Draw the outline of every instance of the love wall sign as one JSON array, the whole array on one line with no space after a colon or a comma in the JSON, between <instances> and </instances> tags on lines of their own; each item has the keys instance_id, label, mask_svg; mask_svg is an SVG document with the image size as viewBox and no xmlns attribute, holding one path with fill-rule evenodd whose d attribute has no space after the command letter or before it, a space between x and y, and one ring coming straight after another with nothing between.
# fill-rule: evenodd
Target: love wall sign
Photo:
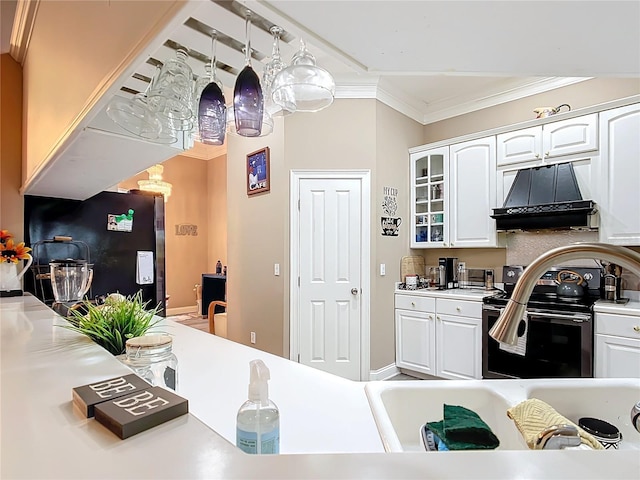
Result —
<instances>
[{"instance_id":1,"label":"love wall sign","mask_svg":"<svg viewBox=\"0 0 640 480\"><path fill-rule=\"evenodd\" d=\"M175 224L175 235L182 236L198 236L198 226L193 224Z\"/></svg>"}]
</instances>

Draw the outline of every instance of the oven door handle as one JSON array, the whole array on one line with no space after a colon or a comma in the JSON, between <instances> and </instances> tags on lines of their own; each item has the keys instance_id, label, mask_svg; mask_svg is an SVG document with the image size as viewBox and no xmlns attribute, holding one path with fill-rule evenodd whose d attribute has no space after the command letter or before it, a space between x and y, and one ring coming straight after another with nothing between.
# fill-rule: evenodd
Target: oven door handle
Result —
<instances>
[{"instance_id":1,"label":"oven door handle","mask_svg":"<svg viewBox=\"0 0 640 480\"><path fill-rule=\"evenodd\" d=\"M583 322L587 322L591 320L591 315L569 314L557 314L545 312L526 311L526 315L529 317L555 318L556 319L571 320L579 323Z\"/></svg>"},{"instance_id":2,"label":"oven door handle","mask_svg":"<svg viewBox=\"0 0 640 480\"><path fill-rule=\"evenodd\" d=\"M546 312L540 312L533 310L526 310L526 315L529 317L542 317L567 320L572 320L575 322L587 322L591 320L591 315L571 314L557 314ZM484 305L482 310L501 313L504 309L492 306Z\"/></svg>"}]
</instances>

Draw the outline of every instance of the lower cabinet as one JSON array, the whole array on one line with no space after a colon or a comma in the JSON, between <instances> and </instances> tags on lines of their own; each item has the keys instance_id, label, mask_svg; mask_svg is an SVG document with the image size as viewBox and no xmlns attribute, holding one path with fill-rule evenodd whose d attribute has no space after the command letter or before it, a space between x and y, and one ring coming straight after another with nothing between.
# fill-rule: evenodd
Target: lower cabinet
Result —
<instances>
[{"instance_id":1,"label":"lower cabinet","mask_svg":"<svg viewBox=\"0 0 640 480\"><path fill-rule=\"evenodd\" d=\"M640 317L610 314L596 313L595 318L596 333L595 338L595 357L594 364L595 376L599 378L617 378L621 377L640 378Z\"/></svg>"},{"instance_id":2,"label":"lower cabinet","mask_svg":"<svg viewBox=\"0 0 640 480\"><path fill-rule=\"evenodd\" d=\"M396 367L448 379L480 379L482 375L481 368L482 355L481 318L481 303L446 299L430 299L431 303L425 301L424 297L405 295L396 295L395 321L396 325Z\"/></svg>"}]
</instances>

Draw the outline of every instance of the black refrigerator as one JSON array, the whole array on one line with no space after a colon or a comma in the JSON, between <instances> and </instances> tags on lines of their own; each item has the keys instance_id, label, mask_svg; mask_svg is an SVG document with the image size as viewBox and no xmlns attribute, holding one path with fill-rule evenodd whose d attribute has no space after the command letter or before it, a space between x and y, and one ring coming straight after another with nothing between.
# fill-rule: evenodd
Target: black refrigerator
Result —
<instances>
[{"instance_id":1,"label":"black refrigerator","mask_svg":"<svg viewBox=\"0 0 640 480\"><path fill-rule=\"evenodd\" d=\"M87 296L94 298L116 292L129 296L141 290L144 300L149 302L148 308L160 305L159 315L165 315L165 244L164 201L162 195L135 191L128 193L103 192L83 201L25 195L24 219L25 243L32 248L33 263L30 274L25 274L25 290L34 294L47 303L51 303L53 298L49 281L38 278L38 272L48 271L47 266L52 259L68 258L88 260L93 266L93 280ZM71 241L52 242L55 237L71 237ZM87 249L89 258L83 258Z\"/></svg>"}]
</instances>

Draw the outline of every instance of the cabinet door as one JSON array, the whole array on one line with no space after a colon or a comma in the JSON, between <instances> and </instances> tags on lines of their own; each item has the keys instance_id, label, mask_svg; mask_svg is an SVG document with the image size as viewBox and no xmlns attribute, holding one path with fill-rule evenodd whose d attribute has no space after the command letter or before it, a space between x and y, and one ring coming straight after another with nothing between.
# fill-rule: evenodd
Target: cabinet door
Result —
<instances>
[{"instance_id":1,"label":"cabinet door","mask_svg":"<svg viewBox=\"0 0 640 480\"><path fill-rule=\"evenodd\" d=\"M436 328L437 376L450 379L480 379L482 375L482 344L481 329L482 319L436 314Z\"/></svg>"},{"instance_id":2,"label":"cabinet door","mask_svg":"<svg viewBox=\"0 0 640 480\"><path fill-rule=\"evenodd\" d=\"M411 248L423 248L427 247L442 248L448 243L448 230L447 225L449 221L447 209L448 200L449 148L445 147L411 154L411 170L410 174L411 194Z\"/></svg>"},{"instance_id":3,"label":"cabinet door","mask_svg":"<svg viewBox=\"0 0 640 480\"><path fill-rule=\"evenodd\" d=\"M592 114L543 125L543 155L545 159L597 150L598 145L597 128L597 114Z\"/></svg>"},{"instance_id":4,"label":"cabinet door","mask_svg":"<svg viewBox=\"0 0 640 480\"><path fill-rule=\"evenodd\" d=\"M435 322L433 313L415 312L395 309L396 331L396 363L397 367L411 370L435 376Z\"/></svg>"},{"instance_id":5,"label":"cabinet door","mask_svg":"<svg viewBox=\"0 0 640 480\"><path fill-rule=\"evenodd\" d=\"M497 166L500 166L525 162L533 161L541 159L542 145L542 126L538 126L507 133L501 134L497 136Z\"/></svg>"},{"instance_id":6,"label":"cabinet door","mask_svg":"<svg viewBox=\"0 0 640 480\"><path fill-rule=\"evenodd\" d=\"M595 377L600 378L640 378L640 340L632 339L622 337L603 335L596 335L595 348Z\"/></svg>"},{"instance_id":7,"label":"cabinet door","mask_svg":"<svg viewBox=\"0 0 640 480\"><path fill-rule=\"evenodd\" d=\"M605 111L600 113L600 140L601 148L600 155L601 173L599 177L600 183L599 207L600 215L600 228L599 233L600 241L620 245L640 245L640 215L638 211L640 204L640 141L638 137L640 130L640 103Z\"/></svg>"},{"instance_id":8,"label":"cabinet door","mask_svg":"<svg viewBox=\"0 0 640 480\"><path fill-rule=\"evenodd\" d=\"M496 140L494 136L453 145L450 148L450 193L449 197L450 241L447 246L456 247L495 247L497 243L497 236L495 222L491 217L492 209L496 207Z\"/></svg>"}]
</instances>

